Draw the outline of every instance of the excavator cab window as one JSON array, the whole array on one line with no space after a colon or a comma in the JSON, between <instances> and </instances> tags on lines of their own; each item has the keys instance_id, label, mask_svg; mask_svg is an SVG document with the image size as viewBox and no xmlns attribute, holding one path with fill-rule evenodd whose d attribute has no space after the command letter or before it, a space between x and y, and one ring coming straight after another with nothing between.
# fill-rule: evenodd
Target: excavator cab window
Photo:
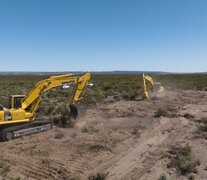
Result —
<instances>
[{"instance_id":1,"label":"excavator cab window","mask_svg":"<svg viewBox=\"0 0 207 180\"><path fill-rule=\"evenodd\" d=\"M25 96L10 96L9 99L9 104L8 102L9 109L16 109L21 108L21 104L22 100L24 97Z\"/></svg>"},{"instance_id":2,"label":"excavator cab window","mask_svg":"<svg viewBox=\"0 0 207 180\"><path fill-rule=\"evenodd\" d=\"M157 82L154 83L153 92L158 93L160 91L161 87L161 83Z\"/></svg>"},{"instance_id":3,"label":"excavator cab window","mask_svg":"<svg viewBox=\"0 0 207 180\"><path fill-rule=\"evenodd\" d=\"M4 109L4 107L1 103L0 105L0 111L3 111Z\"/></svg>"},{"instance_id":4,"label":"excavator cab window","mask_svg":"<svg viewBox=\"0 0 207 180\"><path fill-rule=\"evenodd\" d=\"M21 104L22 100L24 97L14 97L14 109L16 109L21 108Z\"/></svg>"}]
</instances>

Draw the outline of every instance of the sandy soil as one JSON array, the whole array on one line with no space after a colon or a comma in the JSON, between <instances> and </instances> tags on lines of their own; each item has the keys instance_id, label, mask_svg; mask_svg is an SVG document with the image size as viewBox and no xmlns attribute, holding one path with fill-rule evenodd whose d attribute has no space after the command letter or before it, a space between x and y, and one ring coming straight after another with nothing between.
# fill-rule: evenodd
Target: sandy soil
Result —
<instances>
[{"instance_id":1,"label":"sandy soil","mask_svg":"<svg viewBox=\"0 0 207 180\"><path fill-rule=\"evenodd\" d=\"M173 169L168 169L167 166L169 159L162 155L173 145L184 145L188 144L192 146L193 154L201 162L196 179L207 179L207 140L193 137L198 127L197 120L207 116L207 92L203 91L178 91L176 92L167 92L163 97L150 100L140 101L123 101L101 105L96 108L89 109L86 115L78 120L74 128L70 129L56 127L50 131L33 135L12 141L1 143L1 153L0 157L2 161L11 170L6 174L1 176L1 179L10 179L15 177L19 177L24 180L33 179L53 179L58 180L65 179L88 179L89 176L99 173L107 173L106 179L113 180L129 179L134 180L138 179L143 180L159 179L161 174L167 173L175 179L187 179L187 177L182 176ZM154 115L159 108L164 109L171 115L168 117L163 117L155 118ZM186 118L186 114L191 116L193 118Z\"/></svg>"}]
</instances>

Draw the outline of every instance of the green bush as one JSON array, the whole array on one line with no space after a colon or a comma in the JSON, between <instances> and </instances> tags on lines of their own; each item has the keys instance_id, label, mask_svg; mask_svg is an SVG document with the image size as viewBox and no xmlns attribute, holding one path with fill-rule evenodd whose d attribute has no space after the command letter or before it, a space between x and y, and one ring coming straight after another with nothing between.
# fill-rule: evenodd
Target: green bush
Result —
<instances>
[{"instance_id":1,"label":"green bush","mask_svg":"<svg viewBox=\"0 0 207 180\"><path fill-rule=\"evenodd\" d=\"M197 121L200 123L200 127L199 125L197 132L196 130L196 137L207 139L207 118L203 118Z\"/></svg>"},{"instance_id":2,"label":"green bush","mask_svg":"<svg viewBox=\"0 0 207 180\"><path fill-rule=\"evenodd\" d=\"M159 109L155 112L154 117L168 117L169 115L167 111L163 109Z\"/></svg>"},{"instance_id":3,"label":"green bush","mask_svg":"<svg viewBox=\"0 0 207 180\"><path fill-rule=\"evenodd\" d=\"M172 180L171 176L168 174L162 174L159 179L160 180Z\"/></svg>"},{"instance_id":4,"label":"green bush","mask_svg":"<svg viewBox=\"0 0 207 180\"><path fill-rule=\"evenodd\" d=\"M92 134L92 133L100 131L98 129L91 125L87 125L89 126L84 126L82 129L83 134L84 133L88 133Z\"/></svg>"},{"instance_id":5,"label":"green bush","mask_svg":"<svg viewBox=\"0 0 207 180\"><path fill-rule=\"evenodd\" d=\"M87 179L92 180L105 180L107 176L107 174L105 173L97 173L96 175L92 175Z\"/></svg>"},{"instance_id":6,"label":"green bush","mask_svg":"<svg viewBox=\"0 0 207 180\"><path fill-rule=\"evenodd\" d=\"M21 178L17 176L12 176L14 177L10 177L10 180L20 180Z\"/></svg>"},{"instance_id":7,"label":"green bush","mask_svg":"<svg viewBox=\"0 0 207 180\"><path fill-rule=\"evenodd\" d=\"M177 146L171 147L171 148L168 153L169 153L170 163L168 165L169 168L176 168L178 172L182 173L180 174L182 175L186 175L192 173L197 173L197 166L201 164L200 163L198 160L194 160L192 157L192 151L190 146L188 145L187 145L184 147Z\"/></svg>"},{"instance_id":8,"label":"green bush","mask_svg":"<svg viewBox=\"0 0 207 180\"><path fill-rule=\"evenodd\" d=\"M135 127L131 133L134 135L135 135L135 137L139 138L141 136L140 127L136 127L136 129Z\"/></svg>"},{"instance_id":9,"label":"green bush","mask_svg":"<svg viewBox=\"0 0 207 180\"><path fill-rule=\"evenodd\" d=\"M5 176L9 173L10 169L11 168L2 161L0 161L0 176Z\"/></svg>"},{"instance_id":10,"label":"green bush","mask_svg":"<svg viewBox=\"0 0 207 180\"><path fill-rule=\"evenodd\" d=\"M59 132L60 133L56 133L54 136L54 139L60 139L64 138L64 134L63 134Z\"/></svg>"}]
</instances>

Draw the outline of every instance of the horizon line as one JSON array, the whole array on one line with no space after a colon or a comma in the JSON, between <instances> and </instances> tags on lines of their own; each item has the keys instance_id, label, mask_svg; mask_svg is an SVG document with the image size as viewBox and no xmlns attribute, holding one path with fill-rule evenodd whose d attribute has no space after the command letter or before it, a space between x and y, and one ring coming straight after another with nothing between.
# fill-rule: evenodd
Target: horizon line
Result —
<instances>
[{"instance_id":1,"label":"horizon line","mask_svg":"<svg viewBox=\"0 0 207 180\"><path fill-rule=\"evenodd\" d=\"M144 72L161 73L174 73L181 74L185 73L183 74L203 73L207 73L207 71L192 71L188 72L182 71L163 71L147 70L140 71L138 70L90 70L92 71L86 70L87 71L81 70L71 70L71 71L69 70L65 71L67 70L60 71L62 70L58 71L30 71L14 70L8 70L6 71L0 71L0 73L53 73L70 72L84 72L101 73L108 73L119 72L140 73Z\"/></svg>"}]
</instances>

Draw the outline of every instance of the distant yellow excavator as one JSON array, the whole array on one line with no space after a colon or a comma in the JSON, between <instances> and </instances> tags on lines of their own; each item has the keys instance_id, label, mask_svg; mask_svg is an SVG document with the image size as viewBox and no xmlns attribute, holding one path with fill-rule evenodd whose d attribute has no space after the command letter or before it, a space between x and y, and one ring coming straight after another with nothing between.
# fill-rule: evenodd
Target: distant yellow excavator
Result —
<instances>
[{"instance_id":1,"label":"distant yellow excavator","mask_svg":"<svg viewBox=\"0 0 207 180\"><path fill-rule=\"evenodd\" d=\"M142 95L143 99L149 99L150 96L150 92L154 93L152 94L157 94L162 92L164 91L164 87L160 85L162 84L159 82L154 82L154 80L148 75L143 74L142 76L143 82L143 93Z\"/></svg>"},{"instance_id":2,"label":"distant yellow excavator","mask_svg":"<svg viewBox=\"0 0 207 180\"><path fill-rule=\"evenodd\" d=\"M72 84L75 84L76 86L75 94L74 94L72 102L69 107L70 107L70 117L77 118L78 114L78 110L75 104L81 100L85 89L90 79L90 73L88 72L82 75L64 74L66 75L53 76L47 79L41 81L37 83L33 89L25 95L13 95L9 97L9 105L8 109L0 105L0 138L2 141L6 141L26 135L47 130L52 128L52 121L35 121L35 112L40 104L41 98L42 93L51 89L59 86L68 87Z\"/></svg>"}]
</instances>

